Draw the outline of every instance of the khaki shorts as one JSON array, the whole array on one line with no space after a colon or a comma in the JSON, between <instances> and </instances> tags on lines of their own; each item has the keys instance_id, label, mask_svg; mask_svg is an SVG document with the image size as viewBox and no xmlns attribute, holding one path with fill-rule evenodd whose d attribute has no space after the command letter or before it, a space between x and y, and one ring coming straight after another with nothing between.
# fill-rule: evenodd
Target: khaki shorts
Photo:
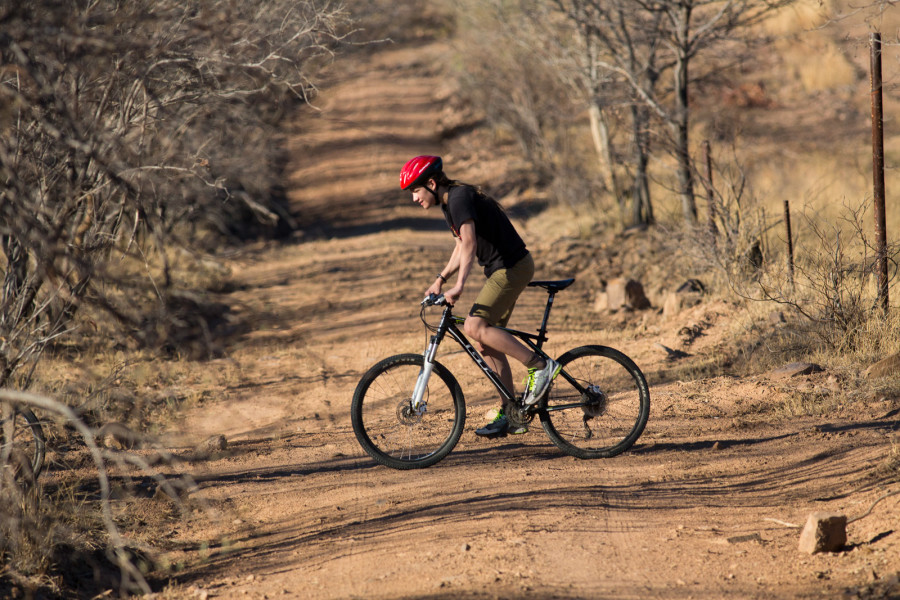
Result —
<instances>
[{"instance_id":1,"label":"khaki shorts","mask_svg":"<svg viewBox=\"0 0 900 600\"><path fill-rule=\"evenodd\" d=\"M491 325L505 327L509 320L518 297L533 277L535 268L532 256L528 254L512 267L505 269L499 269L491 275L478 295L468 315L483 318Z\"/></svg>"}]
</instances>

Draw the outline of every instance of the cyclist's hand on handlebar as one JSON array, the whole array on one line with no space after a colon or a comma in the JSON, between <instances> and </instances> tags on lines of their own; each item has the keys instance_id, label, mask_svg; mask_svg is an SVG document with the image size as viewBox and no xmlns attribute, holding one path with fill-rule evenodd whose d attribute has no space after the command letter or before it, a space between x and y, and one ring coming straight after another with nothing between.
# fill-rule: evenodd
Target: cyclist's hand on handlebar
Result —
<instances>
[{"instance_id":1,"label":"cyclist's hand on handlebar","mask_svg":"<svg viewBox=\"0 0 900 600\"><path fill-rule=\"evenodd\" d=\"M437 280L425 291L426 297L432 295L436 296L441 294L442 286L442 282L439 280Z\"/></svg>"},{"instance_id":2,"label":"cyclist's hand on handlebar","mask_svg":"<svg viewBox=\"0 0 900 600\"><path fill-rule=\"evenodd\" d=\"M454 286L454 287L444 293L444 297L449 305L455 305L462 293L462 288L458 286Z\"/></svg>"}]
</instances>

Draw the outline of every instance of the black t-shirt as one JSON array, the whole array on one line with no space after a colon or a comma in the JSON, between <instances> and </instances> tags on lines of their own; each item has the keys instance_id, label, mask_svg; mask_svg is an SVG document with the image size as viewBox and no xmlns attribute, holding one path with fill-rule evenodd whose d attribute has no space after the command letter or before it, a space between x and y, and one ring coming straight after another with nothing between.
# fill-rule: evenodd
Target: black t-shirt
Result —
<instances>
[{"instance_id":1,"label":"black t-shirt","mask_svg":"<svg viewBox=\"0 0 900 600\"><path fill-rule=\"evenodd\" d=\"M468 184L450 187L447 205L442 207L446 219L455 237L459 237L459 226L470 219L474 221L477 245L476 256L479 263L484 269L485 275L489 277L498 269L512 267L529 253L526 246L500 205Z\"/></svg>"}]
</instances>

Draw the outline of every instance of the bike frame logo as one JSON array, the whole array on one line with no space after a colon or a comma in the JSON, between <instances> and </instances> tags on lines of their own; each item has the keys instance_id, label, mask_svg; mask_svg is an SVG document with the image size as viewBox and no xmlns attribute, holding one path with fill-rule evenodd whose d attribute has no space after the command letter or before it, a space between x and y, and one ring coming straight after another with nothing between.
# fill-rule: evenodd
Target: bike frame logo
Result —
<instances>
[{"instance_id":1,"label":"bike frame logo","mask_svg":"<svg viewBox=\"0 0 900 600\"><path fill-rule=\"evenodd\" d=\"M476 363L481 369L489 372L493 372L490 367L477 352L474 347L467 342L463 340L459 340L462 345L469 355L474 359Z\"/></svg>"}]
</instances>

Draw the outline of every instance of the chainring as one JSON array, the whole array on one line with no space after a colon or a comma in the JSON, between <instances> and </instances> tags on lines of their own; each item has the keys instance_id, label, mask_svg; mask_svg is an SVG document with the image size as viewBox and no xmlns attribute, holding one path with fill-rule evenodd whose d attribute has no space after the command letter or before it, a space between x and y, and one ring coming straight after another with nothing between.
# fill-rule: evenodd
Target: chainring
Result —
<instances>
[{"instance_id":1,"label":"chainring","mask_svg":"<svg viewBox=\"0 0 900 600\"><path fill-rule=\"evenodd\" d=\"M508 411L506 415L508 422L511 428L526 427L533 421L536 412L527 412L524 410L517 408Z\"/></svg>"}]
</instances>

